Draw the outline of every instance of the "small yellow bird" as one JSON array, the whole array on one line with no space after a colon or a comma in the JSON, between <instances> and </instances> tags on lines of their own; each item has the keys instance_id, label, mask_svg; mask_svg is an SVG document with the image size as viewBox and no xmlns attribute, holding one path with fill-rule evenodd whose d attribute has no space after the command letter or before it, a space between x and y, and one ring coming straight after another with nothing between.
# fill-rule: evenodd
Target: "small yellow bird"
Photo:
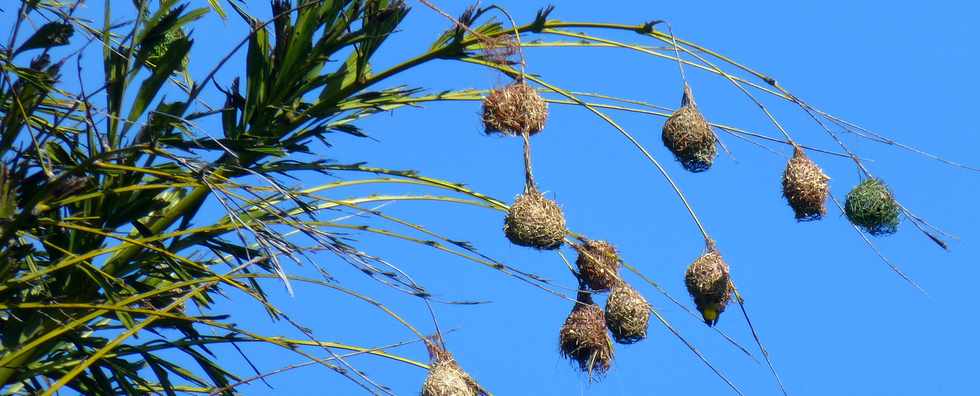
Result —
<instances>
[{"instance_id":1,"label":"small yellow bird","mask_svg":"<svg viewBox=\"0 0 980 396\"><path fill-rule=\"evenodd\" d=\"M700 308L701 313L705 323L709 326L714 326L717 322L719 318L720 314L725 308L719 304L712 304Z\"/></svg>"}]
</instances>

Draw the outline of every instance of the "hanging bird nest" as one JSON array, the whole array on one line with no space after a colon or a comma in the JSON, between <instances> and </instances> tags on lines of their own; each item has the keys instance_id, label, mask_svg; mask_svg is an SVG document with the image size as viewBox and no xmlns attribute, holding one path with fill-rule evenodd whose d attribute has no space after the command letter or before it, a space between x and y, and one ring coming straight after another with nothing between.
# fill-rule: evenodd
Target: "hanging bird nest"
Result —
<instances>
[{"instance_id":1,"label":"hanging bird nest","mask_svg":"<svg viewBox=\"0 0 980 396\"><path fill-rule=\"evenodd\" d=\"M471 377L460 367L451 354L435 342L426 340L431 360L429 372L422 386L421 396L476 396L489 394Z\"/></svg>"},{"instance_id":2,"label":"hanging bird nest","mask_svg":"<svg viewBox=\"0 0 980 396\"><path fill-rule=\"evenodd\" d=\"M483 99L482 118L486 134L500 133L506 135L519 135L523 133L533 135L543 130L548 114L548 105L536 91L522 79L503 88L492 90L488 96Z\"/></svg>"},{"instance_id":3,"label":"hanging bird nest","mask_svg":"<svg viewBox=\"0 0 980 396\"><path fill-rule=\"evenodd\" d=\"M712 248L693 262L686 271L685 278L685 284L689 293L694 299L697 308L701 313L706 324L713 326L717 323L719 315L725 310L732 293L730 283L729 268L717 251Z\"/></svg>"},{"instance_id":4,"label":"hanging bird nest","mask_svg":"<svg viewBox=\"0 0 980 396\"><path fill-rule=\"evenodd\" d=\"M159 41L149 49L146 59L152 68L160 67L174 42L185 38L187 36L182 29L172 29L167 31ZM176 71L181 71L185 70L189 61L187 54L181 60L179 65L177 66Z\"/></svg>"},{"instance_id":5,"label":"hanging bird nest","mask_svg":"<svg viewBox=\"0 0 980 396\"><path fill-rule=\"evenodd\" d=\"M587 372L590 376L594 373L601 375L608 371L612 363L614 351L612 341L606 332L605 323L605 316L602 309L592 301L591 297L588 293L580 292L577 303L570 313L560 331L560 352L563 357L575 361L583 372Z\"/></svg>"},{"instance_id":6,"label":"hanging bird nest","mask_svg":"<svg viewBox=\"0 0 980 396\"><path fill-rule=\"evenodd\" d=\"M793 210L798 221L809 221L821 219L826 213L825 203L829 193L829 178L816 163L809 159L803 151L798 147L794 150L794 155L789 161L784 172L782 184L784 196Z\"/></svg>"},{"instance_id":7,"label":"hanging bird nest","mask_svg":"<svg viewBox=\"0 0 980 396\"><path fill-rule=\"evenodd\" d=\"M675 156L685 169L692 172L701 172L710 168L717 154L717 149L715 145L716 138L709 124L698 109L695 102L689 86L685 85L684 93L681 107L670 116L664 125L662 133L662 139L664 144Z\"/></svg>"},{"instance_id":8,"label":"hanging bird nest","mask_svg":"<svg viewBox=\"0 0 980 396\"><path fill-rule=\"evenodd\" d=\"M70 23L62 22L49 22L41 26L35 33L35 34L26 41L17 49L16 53L29 49L43 48L69 44L70 39L75 32L74 26Z\"/></svg>"},{"instance_id":9,"label":"hanging bird nest","mask_svg":"<svg viewBox=\"0 0 980 396\"><path fill-rule=\"evenodd\" d=\"M876 236L896 233L898 227L901 208L883 181L876 179L866 179L848 193L845 206L845 214L852 223L862 228L870 234Z\"/></svg>"},{"instance_id":10,"label":"hanging bird nest","mask_svg":"<svg viewBox=\"0 0 980 396\"><path fill-rule=\"evenodd\" d=\"M612 290L606 303L605 312L606 325L617 342L623 344L630 344L640 341L646 337L650 316L650 305L641 294L625 282L619 282Z\"/></svg>"},{"instance_id":11,"label":"hanging bird nest","mask_svg":"<svg viewBox=\"0 0 980 396\"><path fill-rule=\"evenodd\" d=\"M189 289L183 288L175 288L148 298L140 300L138 305L141 308L154 311L159 311L170 305L190 291ZM172 308L171 313L176 314L183 314L186 310L187 301L192 299L188 299Z\"/></svg>"},{"instance_id":12,"label":"hanging bird nest","mask_svg":"<svg viewBox=\"0 0 980 396\"><path fill-rule=\"evenodd\" d=\"M525 189L525 193L518 196L506 215L504 226L505 235L513 244L544 250L551 250L559 248L562 244L566 232L564 215L557 202L546 198L544 194L531 187Z\"/></svg>"},{"instance_id":13,"label":"hanging bird nest","mask_svg":"<svg viewBox=\"0 0 980 396\"><path fill-rule=\"evenodd\" d=\"M620 278L618 273L620 264L617 252L613 245L605 241L589 240L580 246L576 246L579 255L576 261L579 271L580 276L589 289L596 291L604 291L608 290L618 283Z\"/></svg>"},{"instance_id":14,"label":"hanging bird nest","mask_svg":"<svg viewBox=\"0 0 980 396\"><path fill-rule=\"evenodd\" d=\"M483 60L499 65L510 65L516 63L510 59L520 53L519 47L513 36L509 35L501 35L492 37L488 36L478 37L481 45L480 56Z\"/></svg>"}]
</instances>

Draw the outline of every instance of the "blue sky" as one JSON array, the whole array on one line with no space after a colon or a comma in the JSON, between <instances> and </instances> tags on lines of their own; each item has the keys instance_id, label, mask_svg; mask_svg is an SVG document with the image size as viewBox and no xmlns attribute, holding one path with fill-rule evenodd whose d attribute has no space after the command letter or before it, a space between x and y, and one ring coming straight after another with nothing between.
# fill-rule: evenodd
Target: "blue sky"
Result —
<instances>
[{"instance_id":1,"label":"blue sky","mask_svg":"<svg viewBox=\"0 0 980 396\"><path fill-rule=\"evenodd\" d=\"M662 119L613 114L661 160L686 192L731 265L753 319L791 395L903 395L971 393L970 361L979 350L974 340L971 284L976 274L976 212L967 208L978 192L978 174L952 168L888 147L845 135L848 143L869 161L871 171L889 182L905 205L960 237L949 254L936 248L906 221L897 235L875 240L884 252L930 292L929 298L914 290L886 268L834 208L822 223L796 224L779 193L779 178L786 159L726 135L737 162L723 155L711 171L695 175L684 172L658 141ZM768 74L814 105L914 146L974 165L980 138L970 116L978 81L970 70L977 60L976 27L967 18L966 3L938 6L898 2L885 10L873 3L827 2L811 6L780 2L696 5L635 2L559 2L554 18L629 23L669 19L678 35L716 49ZM459 329L447 337L449 346L466 369L496 394L613 395L656 394L731 394L730 390L658 323L652 323L648 341L618 348L613 371L599 383L591 384L557 355L557 332L571 304L492 271L405 244L366 238L364 246L395 261L443 299L493 300L484 306L435 306L442 327ZM659 174L615 131L580 108L553 106L547 129L533 139L537 182L563 205L570 228L617 244L625 258L663 285L674 296L690 305L682 281L684 268L703 248L696 229ZM385 114L362 124L379 142L350 139L338 142L326 157L414 170L463 183L493 196L509 198L521 191L519 141L481 136L477 103L448 103ZM614 49L537 49L528 51L529 70L569 90L599 92L675 107L681 92L675 64ZM472 241L486 253L569 286L574 285L558 256L510 246L500 235L500 214L466 208L396 202L385 210L420 222L447 235ZM411 337L382 315L365 315L364 305L305 289L288 305L322 336L367 343ZM765 366L754 362L636 278L626 275L649 300L748 395L779 394ZM775 135L762 113L723 79L701 72L689 71L699 103L709 119ZM507 81L496 73L446 61L424 66L392 82L431 88L489 88ZM414 11L378 63L396 62L422 50L447 23L417 3ZM274 379L275 391L256 385L248 390L257 394L299 393L314 381L337 386L335 394L356 393L338 378L327 381L322 369L311 367ZM792 106L769 100L772 109L799 141L819 147L836 148L827 135ZM364 359L364 368L401 394L415 393L424 373ZM858 179L853 165L842 158L812 155L831 174L833 194L841 200ZM737 308L724 314L718 327L749 347L755 347ZM393 296L385 300L422 324L427 320L420 304ZM523 22L547 2L500 2ZM329 314L316 314L323 301L337 302ZM457 16L463 3L439 2ZM656 46L633 35L611 35ZM407 347L404 353L420 357L419 347ZM786 156L788 147L773 147Z\"/></svg>"},{"instance_id":2,"label":"blue sky","mask_svg":"<svg viewBox=\"0 0 980 396\"><path fill-rule=\"evenodd\" d=\"M900 149L844 134L845 142L867 161L871 172L887 181L901 202L916 213L959 237L945 253L904 220L897 235L873 239L882 252L927 290L928 297L909 286L884 265L832 205L823 222L797 224L780 194L780 175L791 150L785 145L764 143L780 155L728 135L720 135L734 156L721 155L710 172L687 174L660 143L661 118L609 112L649 149L679 183L728 261L751 317L791 395L921 395L970 394L978 347L974 306L980 217L972 205L980 192L979 173L954 168ZM678 36L699 43L776 78L785 87L815 106L919 149L976 166L980 136L974 116L980 81L974 71L980 58L975 3L893 2L886 8L872 2L827 1L817 4L769 1L653 4L644 1L576 2L559 2L552 16L561 20L630 23L666 18ZM493 301L484 305L434 305L449 347L463 367L496 395L732 394L731 390L659 323L652 322L647 341L618 347L612 372L595 384L558 356L557 335L571 303L495 271L416 245L358 234L356 245L401 267L442 300ZM533 138L535 173L539 186L563 205L570 229L615 243L624 257L688 306L692 306L683 285L684 270L702 251L701 236L672 191L652 166L615 131L582 108L553 105L546 130ZM377 116L358 124L377 140L336 137L322 158L418 171L426 175L465 183L472 189L510 201L523 187L519 139L482 136L478 102L433 103ZM527 51L528 71L569 90L601 93L675 107L680 99L681 83L674 63L618 49L536 48ZM400 201L384 207L385 212L414 221L451 238L471 241L484 253L570 288L575 284L558 255L511 246L501 234L501 213L471 207ZM413 335L373 307L330 290L299 285L294 297L273 286L279 305L322 339L372 347L411 339ZM749 396L780 393L764 364L751 360L633 274L624 276L689 340ZM759 109L721 77L688 68L688 76L702 110L710 120L774 136L778 134ZM443 89L491 88L508 82L501 74L458 62L435 62L381 84ZM311 366L270 377L274 390L258 383L241 388L247 395L358 394L360 389L322 367ZM449 23L413 0L414 10L377 58L376 70L422 52ZM196 28L190 73L200 78L244 35L243 24L234 16L225 22L212 13ZM375 296L424 331L434 331L421 302L381 287L331 256L319 262L347 287ZM360 356L350 362L399 394L415 394L425 375L422 369ZM760 95L798 142L839 152L827 134L794 106ZM238 303L246 297L233 294L217 308L231 310L235 321L264 333L297 336L286 324L269 325L260 305ZM815 153L810 155L832 176L832 195L842 200L859 176L848 159ZM733 304L717 325L761 359L739 310ZM246 350L263 372L302 361L298 356L263 346ZM529 21L545 1L499 1L521 22ZM244 72L241 52L216 78L223 86ZM649 45L660 44L637 35L592 31L598 35ZM394 349L399 354L425 361L421 344ZM247 375L247 366L233 350L222 352L228 363ZM267 3L253 0L246 7L256 15L268 15ZM450 14L459 15L465 2L439 1ZM89 2L84 13L100 19L102 2ZM312 176L295 185L313 186L334 180ZM356 196L370 189L337 190L337 197ZM385 193L427 192L395 186ZM289 269L295 274L311 274L309 266ZM204 98L217 105L224 100L215 95Z\"/></svg>"}]
</instances>

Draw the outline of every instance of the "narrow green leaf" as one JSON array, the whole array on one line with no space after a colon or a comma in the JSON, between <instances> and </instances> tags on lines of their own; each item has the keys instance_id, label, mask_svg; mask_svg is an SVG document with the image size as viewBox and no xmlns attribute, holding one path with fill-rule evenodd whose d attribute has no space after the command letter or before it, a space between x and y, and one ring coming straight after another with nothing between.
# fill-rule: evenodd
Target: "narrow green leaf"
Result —
<instances>
[{"instance_id":1,"label":"narrow green leaf","mask_svg":"<svg viewBox=\"0 0 980 396\"><path fill-rule=\"evenodd\" d=\"M48 48L67 45L74 32L74 27L70 23L64 22L50 22L43 25L28 38L14 53L15 56L24 51L32 49Z\"/></svg>"},{"instance_id":2,"label":"narrow green leaf","mask_svg":"<svg viewBox=\"0 0 980 396\"><path fill-rule=\"evenodd\" d=\"M217 0L208 0L209 4L214 11L223 19L227 19L227 15L225 11L223 9L219 1Z\"/></svg>"}]
</instances>

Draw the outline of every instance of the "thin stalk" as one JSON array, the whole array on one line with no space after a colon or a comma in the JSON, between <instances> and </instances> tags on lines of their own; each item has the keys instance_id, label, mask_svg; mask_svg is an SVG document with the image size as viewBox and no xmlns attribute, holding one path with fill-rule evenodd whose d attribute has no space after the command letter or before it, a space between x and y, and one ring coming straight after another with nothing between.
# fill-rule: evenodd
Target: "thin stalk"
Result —
<instances>
[{"instance_id":1,"label":"thin stalk","mask_svg":"<svg viewBox=\"0 0 980 396\"><path fill-rule=\"evenodd\" d=\"M898 267L889 260L877 247L859 227L849 222L852 227L862 238L868 247L894 272L916 289L928 297L928 294L925 289L907 275ZM830 196L831 199L842 213L845 213L844 207L834 196Z\"/></svg>"},{"instance_id":2,"label":"thin stalk","mask_svg":"<svg viewBox=\"0 0 980 396\"><path fill-rule=\"evenodd\" d=\"M735 286L734 282L730 281L730 286L734 292L736 300L753 337L761 352L771 372L784 396L788 396L788 392L779 376L763 343L754 326L751 321L744 304L744 299L739 291Z\"/></svg>"}]
</instances>

